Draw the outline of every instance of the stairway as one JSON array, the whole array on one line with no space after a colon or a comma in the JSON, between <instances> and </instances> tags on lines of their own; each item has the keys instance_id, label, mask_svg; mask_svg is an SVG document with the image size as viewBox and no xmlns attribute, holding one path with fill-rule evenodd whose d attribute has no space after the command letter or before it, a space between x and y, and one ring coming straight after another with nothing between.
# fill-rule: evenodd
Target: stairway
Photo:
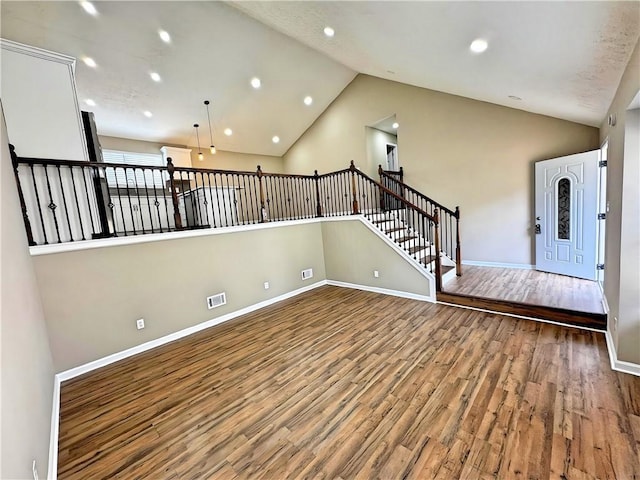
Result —
<instances>
[{"instance_id":1,"label":"stairway","mask_svg":"<svg viewBox=\"0 0 640 480\"><path fill-rule=\"evenodd\" d=\"M435 274L435 245L426 239L415 229L411 227L405 218L405 213L404 209L394 209L385 211L364 212L364 216L369 222L406 252L413 262L417 263L429 272ZM440 252L442 284L454 277L456 273L454 260L448 257L444 252Z\"/></svg>"}]
</instances>

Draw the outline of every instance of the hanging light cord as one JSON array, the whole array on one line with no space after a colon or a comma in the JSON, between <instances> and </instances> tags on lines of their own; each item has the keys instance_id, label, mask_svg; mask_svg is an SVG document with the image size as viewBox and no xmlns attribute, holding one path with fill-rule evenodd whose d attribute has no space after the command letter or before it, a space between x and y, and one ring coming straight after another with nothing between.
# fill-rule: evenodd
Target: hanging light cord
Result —
<instances>
[{"instance_id":1,"label":"hanging light cord","mask_svg":"<svg viewBox=\"0 0 640 480\"><path fill-rule=\"evenodd\" d=\"M198 124L194 124L194 125L196 132L198 148L198 149L200 153L201 148L200 147L199 136L198 129L199 125Z\"/></svg>"},{"instance_id":2,"label":"hanging light cord","mask_svg":"<svg viewBox=\"0 0 640 480\"><path fill-rule=\"evenodd\" d=\"M212 130L210 117L209 108L209 103L211 103L207 100L205 100L204 103L206 105L208 121L210 133L210 138L211 146L213 149Z\"/></svg>"}]
</instances>

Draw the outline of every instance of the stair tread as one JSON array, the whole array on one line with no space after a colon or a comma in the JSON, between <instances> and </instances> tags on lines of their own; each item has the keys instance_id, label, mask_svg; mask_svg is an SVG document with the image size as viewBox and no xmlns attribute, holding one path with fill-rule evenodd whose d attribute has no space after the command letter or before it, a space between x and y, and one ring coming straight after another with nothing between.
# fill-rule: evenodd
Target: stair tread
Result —
<instances>
[{"instance_id":1,"label":"stair tread","mask_svg":"<svg viewBox=\"0 0 640 480\"><path fill-rule=\"evenodd\" d=\"M415 253L416 253L422 250L424 250L430 248L429 245L419 245L411 247L408 251L412 254Z\"/></svg>"},{"instance_id":2,"label":"stair tread","mask_svg":"<svg viewBox=\"0 0 640 480\"><path fill-rule=\"evenodd\" d=\"M385 223L394 221L397 220L392 218L390 219L383 219L373 220L372 223L377 224Z\"/></svg>"},{"instance_id":3,"label":"stair tread","mask_svg":"<svg viewBox=\"0 0 640 480\"><path fill-rule=\"evenodd\" d=\"M401 237L395 240L397 241L395 242L402 243L418 238L419 237L413 236L404 236L406 237Z\"/></svg>"},{"instance_id":4,"label":"stair tread","mask_svg":"<svg viewBox=\"0 0 640 480\"><path fill-rule=\"evenodd\" d=\"M385 230L385 233L390 233L398 231L405 230L405 227L397 227L393 228Z\"/></svg>"}]
</instances>

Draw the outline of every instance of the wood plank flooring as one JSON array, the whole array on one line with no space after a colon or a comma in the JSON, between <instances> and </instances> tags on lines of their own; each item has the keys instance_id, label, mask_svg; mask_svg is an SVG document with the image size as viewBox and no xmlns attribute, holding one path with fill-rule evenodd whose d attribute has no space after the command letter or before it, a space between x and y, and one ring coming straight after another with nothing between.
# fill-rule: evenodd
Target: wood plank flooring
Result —
<instances>
[{"instance_id":1,"label":"wood plank flooring","mask_svg":"<svg viewBox=\"0 0 640 480\"><path fill-rule=\"evenodd\" d=\"M452 279L444 285L444 290L448 293L462 294L495 299L504 300L592 313L603 314L602 295L596 282L571 277L532 270L473 266L463 265L463 275Z\"/></svg>"},{"instance_id":2,"label":"wood plank flooring","mask_svg":"<svg viewBox=\"0 0 640 480\"><path fill-rule=\"evenodd\" d=\"M603 334L337 287L323 287L62 384L58 478L63 479L171 479L400 478L631 479L640 477L640 378L611 371Z\"/></svg>"}]
</instances>

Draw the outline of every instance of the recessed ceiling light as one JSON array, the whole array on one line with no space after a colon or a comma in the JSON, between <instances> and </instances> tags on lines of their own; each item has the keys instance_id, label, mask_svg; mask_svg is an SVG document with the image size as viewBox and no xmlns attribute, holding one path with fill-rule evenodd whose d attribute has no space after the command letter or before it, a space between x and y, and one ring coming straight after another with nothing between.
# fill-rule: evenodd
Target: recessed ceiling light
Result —
<instances>
[{"instance_id":1,"label":"recessed ceiling light","mask_svg":"<svg viewBox=\"0 0 640 480\"><path fill-rule=\"evenodd\" d=\"M522 100L522 98L517 96L511 95L510 95L507 97L513 100L520 101Z\"/></svg>"},{"instance_id":2,"label":"recessed ceiling light","mask_svg":"<svg viewBox=\"0 0 640 480\"><path fill-rule=\"evenodd\" d=\"M488 49L488 44L486 40L482 39L476 39L471 43L470 47L469 47L472 52L477 53L481 53Z\"/></svg>"},{"instance_id":3,"label":"recessed ceiling light","mask_svg":"<svg viewBox=\"0 0 640 480\"><path fill-rule=\"evenodd\" d=\"M280 139L278 136L273 136L272 138L272 142L276 144L279 143Z\"/></svg>"},{"instance_id":4,"label":"recessed ceiling light","mask_svg":"<svg viewBox=\"0 0 640 480\"><path fill-rule=\"evenodd\" d=\"M397 129L399 127L399 123L398 122L394 122L392 125L392 128Z\"/></svg>"},{"instance_id":5,"label":"recessed ceiling light","mask_svg":"<svg viewBox=\"0 0 640 480\"><path fill-rule=\"evenodd\" d=\"M96 68L97 64L96 63L92 58L88 57L83 57L82 59L84 63L88 66L92 68Z\"/></svg>"},{"instance_id":6,"label":"recessed ceiling light","mask_svg":"<svg viewBox=\"0 0 640 480\"><path fill-rule=\"evenodd\" d=\"M92 99L87 99L86 98L85 103L88 105L94 107L92 106L96 106L96 102Z\"/></svg>"},{"instance_id":7,"label":"recessed ceiling light","mask_svg":"<svg viewBox=\"0 0 640 480\"><path fill-rule=\"evenodd\" d=\"M83 9L88 13L93 16L97 16L98 12L94 5L90 2L85 0L79 2Z\"/></svg>"},{"instance_id":8,"label":"recessed ceiling light","mask_svg":"<svg viewBox=\"0 0 640 480\"><path fill-rule=\"evenodd\" d=\"M313 100L311 96L306 96L303 101L304 101L304 104L308 106L312 104L313 102Z\"/></svg>"},{"instance_id":9,"label":"recessed ceiling light","mask_svg":"<svg viewBox=\"0 0 640 480\"><path fill-rule=\"evenodd\" d=\"M153 116L152 112L148 111L144 111L143 113L147 118L151 118Z\"/></svg>"},{"instance_id":10,"label":"recessed ceiling light","mask_svg":"<svg viewBox=\"0 0 640 480\"><path fill-rule=\"evenodd\" d=\"M151 79L156 82L160 82L161 80L161 79L160 75L156 72L151 72L150 75Z\"/></svg>"},{"instance_id":11,"label":"recessed ceiling light","mask_svg":"<svg viewBox=\"0 0 640 480\"><path fill-rule=\"evenodd\" d=\"M255 89L259 89L261 86L261 80L257 77L253 77L250 82L252 87Z\"/></svg>"},{"instance_id":12,"label":"recessed ceiling light","mask_svg":"<svg viewBox=\"0 0 640 480\"><path fill-rule=\"evenodd\" d=\"M336 34L335 33L334 29L328 26L327 25L324 29L324 34L328 37L332 37Z\"/></svg>"},{"instance_id":13,"label":"recessed ceiling light","mask_svg":"<svg viewBox=\"0 0 640 480\"><path fill-rule=\"evenodd\" d=\"M233 133L232 129L228 128L225 128L224 130L224 134L227 136L231 136Z\"/></svg>"},{"instance_id":14,"label":"recessed ceiling light","mask_svg":"<svg viewBox=\"0 0 640 480\"><path fill-rule=\"evenodd\" d=\"M170 43L171 41L171 37L169 33L167 31L163 30L159 30L158 33L162 41L163 41L166 43Z\"/></svg>"}]
</instances>

